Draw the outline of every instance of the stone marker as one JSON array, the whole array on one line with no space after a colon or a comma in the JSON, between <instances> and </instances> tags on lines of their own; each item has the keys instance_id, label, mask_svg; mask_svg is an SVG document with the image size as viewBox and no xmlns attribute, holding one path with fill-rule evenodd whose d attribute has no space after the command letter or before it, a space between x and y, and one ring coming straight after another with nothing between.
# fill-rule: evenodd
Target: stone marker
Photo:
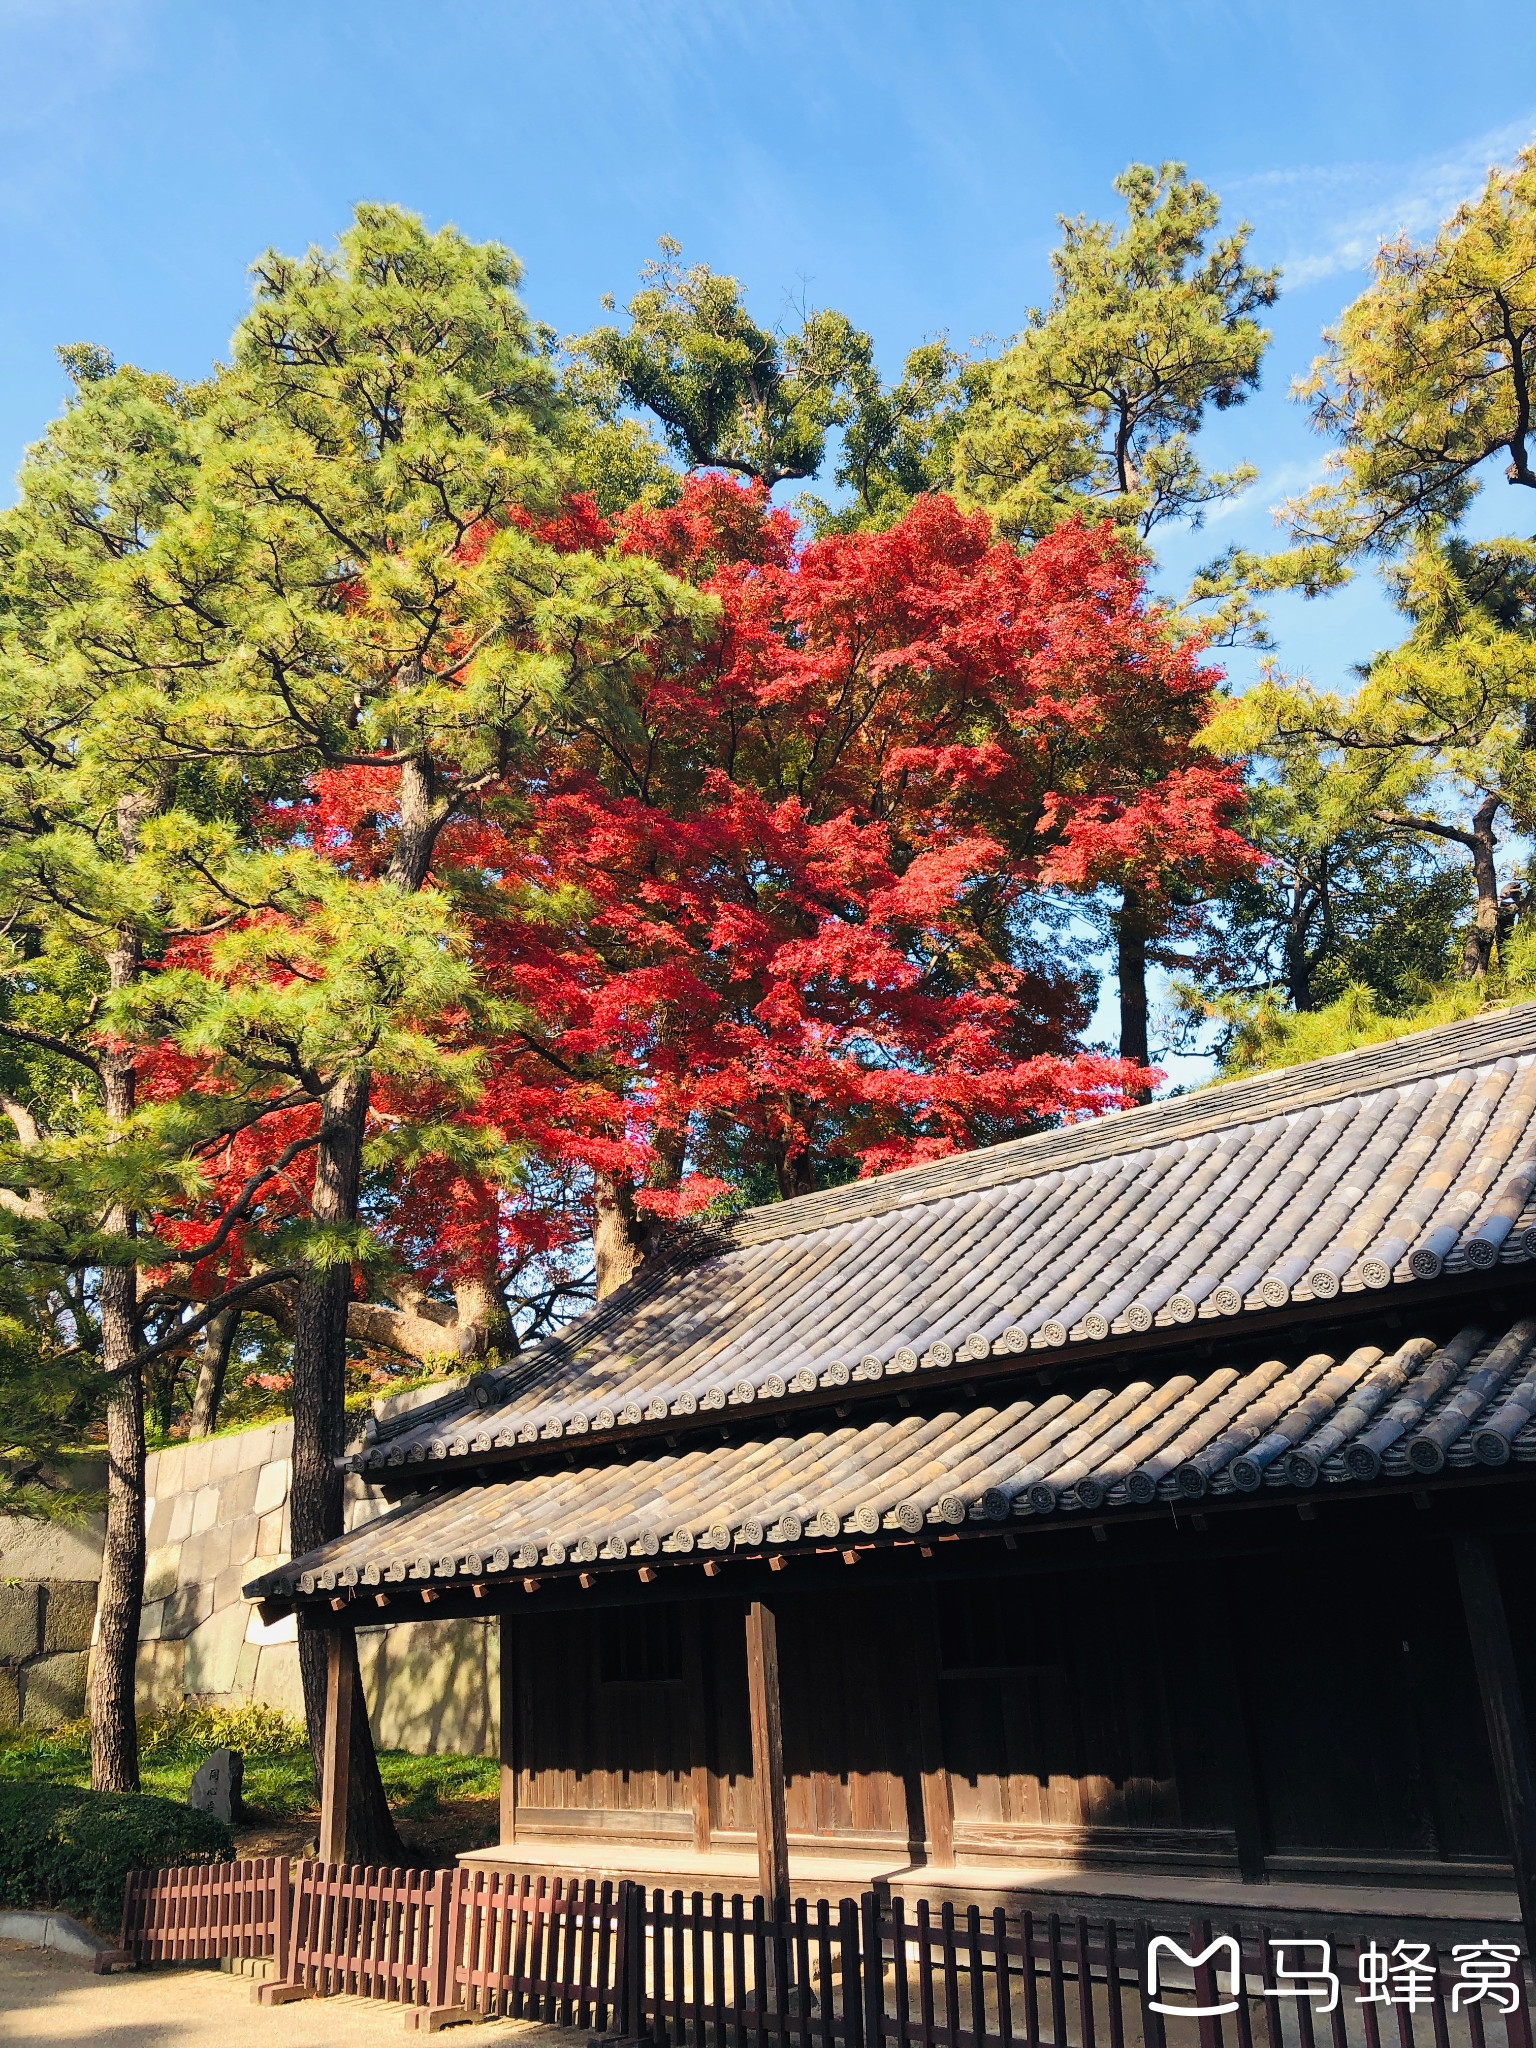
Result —
<instances>
[{"instance_id":1,"label":"stone marker","mask_svg":"<svg viewBox=\"0 0 1536 2048\"><path fill-rule=\"evenodd\" d=\"M240 1752L220 1748L211 1753L194 1774L187 1803L192 1807L210 1813L228 1823L240 1819L242 1808L243 1758Z\"/></svg>"}]
</instances>

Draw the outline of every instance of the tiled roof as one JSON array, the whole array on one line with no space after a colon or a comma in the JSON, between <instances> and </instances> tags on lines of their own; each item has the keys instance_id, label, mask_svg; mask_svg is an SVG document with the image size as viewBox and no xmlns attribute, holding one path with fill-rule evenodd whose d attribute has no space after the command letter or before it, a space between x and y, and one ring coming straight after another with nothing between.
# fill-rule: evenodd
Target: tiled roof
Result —
<instances>
[{"instance_id":1,"label":"tiled roof","mask_svg":"<svg viewBox=\"0 0 1536 2048\"><path fill-rule=\"evenodd\" d=\"M743 1214L688 1265L652 1266L593 1313L496 1376L485 1375L368 1446L354 1463L368 1473L665 1421L682 1434L723 1410L1024 1353L1086 1350L1121 1336L1264 1311L1524 1260L1536 1250L1536 1005L1524 1005L1457 1025Z\"/></svg>"},{"instance_id":2,"label":"tiled roof","mask_svg":"<svg viewBox=\"0 0 1536 2048\"><path fill-rule=\"evenodd\" d=\"M944 1405L927 1414L893 1408L877 1420L755 1432L749 1440L600 1463L596 1443L589 1463L418 1498L247 1587L251 1597L317 1597L343 1588L420 1581L484 1581L509 1572L566 1573L702 1552L760 1553L846 1541L900 1540L970 1524L1017 1527L1076 1512L1107 1514L1157 1501L1399 1480L1417 1485L1462 1468L1536 1462L1536 1315L1496 1333L1469 1324L1443 1344L1417 1335L1389 1350L1367 1343L1344 1354L1274 1357L1250 1369L1181 1373L990 1405Z\"/></svg>"}]
</instances>

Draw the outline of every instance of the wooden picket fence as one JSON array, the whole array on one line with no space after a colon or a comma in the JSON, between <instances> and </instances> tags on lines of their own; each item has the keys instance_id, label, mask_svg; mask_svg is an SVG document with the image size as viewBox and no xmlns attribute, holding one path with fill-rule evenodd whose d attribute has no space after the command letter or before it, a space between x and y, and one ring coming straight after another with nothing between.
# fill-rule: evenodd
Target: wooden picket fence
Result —
<instances>
[{"instance_id":1,"label":"wooden picket fence","mask_svg":"<svg viewBox=\"0 0 1536 2048\"><path fill-rule=\"evenodd\" d=\"M633 1887L603 1882L480 1869L457 1872L453 1940L453 2001L478 2014L517 2017L604 2033L616 2013L618 1989L624 1979L625 1919Z\"/></svg>"},{"instance_id":2,"label":"wooden picket fence","mask_svg":"<svg viewBox=\"0 0 1536 2048\"><path fill-rule=\"evenodd\" d=\"M451 1941L445 1936L454 1907L456 1872L301 1863L295 1879L290 1941L274 1983L262 1987L266 2003L281 2003L292 1997L343 1993L386 2000L412 2007L443 2007L449 2004Z\"/></svg>"},{"instance_id":3,"label":"wooden picket fence","mask_svg":"<svg viewBox=\"0 0 1536 2048\"><path fill-rule=\"evenodd\" d=\"M909 1912L900 1897L878 1901L866 1895L862 1905L865 2002L863 2048L1125 2048L1169 2048L1169 2026L1177 2048L1197 2037L1199 2048L1322 2048L1383 2048L1383 2031L1389 2029L1394 2048L1532 2048L1527 1964L1515 1949L1516 2002L1508 2013L1479 2001L1455 2010L1449 1993L1456 1971L1432 1941L1423 1944L1426 1977L1416 2004L1362 2002L1360 1960L1374 1938L1329 1939L1327 1958L1338 1989L1330 2002L1327 1983L1297 1977L1317 1960L1319 1942L1262 1927L1231 1925L1213 1933L1237 1943L1237 1991L1212 1957L1213 1925L1204 1920L1176 1931L1143 1919L1124 1929L1113 1921L1022 1913L1012 1923L1000 1907L985 1918L974 1904L958 1915L949 1901L936 1914L925 1899ZM1155 1935L1176 1940L1184 1956L1206 1960L1176 1966L1156 1998L1146 1958ZM1158 2011L1170 2002L1207 2012Z\"/></svg>"},{"instance_id":4,"label":"wooden picket fence","mask_svg":"<svg viewBox=\"0 0 1536 2048\"><path fill-rule=\"evenodd\" d=\"M657 1890L648 1895L637 1885L631 1907L634 1925L625 1946L632 1977L624 1988L625 2029L661 2048L862 2048L861 1915L855 1903L795 1900L789 1912L776 1918L765 1912L763 1899Z\"/></svg>"},{"instance_id":5,"label":"wooden picket fence","mask_svg":"<svg viewBox=\"0 0 1536 2048\"><path fill-rule=\"evenodd\" d=\"M1373 1938L1331 1941L1328 1959L1337 1982L1331 2005L1315 1967L1319 1943L1257 1926L1168 1925L980 1910L872 1894L833 1905L798 1900L776 1917L759 1900L497 1869L388 1870L259 1859L241 1864L132 1874L126 1886L121 1963L267 1956L274 1972L255 1994L266 2005L341 1991L400 2004L408 2027L435 2029L482 2015L526 2018L662 2048L1196 2048L1385 2048L1517 2048L1532 2048L1527 1964L1516 1952L1504 1994L1469 2003L1450 1994L1459 1967L1426 1941L1418 1955L1419 1994L1378 2004L1361 1997ZM1151 1946L1159 1947L1160 1994L1147 1967Z\"/></svg>"},{"instance_id":6,"label":"wooden picket fence","mask_svg":"<svg viewBox=\"0 0 1536 2048\"><path fill-rule=\"evenodd\" d=\"M267 1857L214 1866L188 1866L127 1874L119 1958L140 1961L192 1961L227 1957L270 1958L286 1953L293 1891L287 1858Z\"/></svg>"}]
</instances>

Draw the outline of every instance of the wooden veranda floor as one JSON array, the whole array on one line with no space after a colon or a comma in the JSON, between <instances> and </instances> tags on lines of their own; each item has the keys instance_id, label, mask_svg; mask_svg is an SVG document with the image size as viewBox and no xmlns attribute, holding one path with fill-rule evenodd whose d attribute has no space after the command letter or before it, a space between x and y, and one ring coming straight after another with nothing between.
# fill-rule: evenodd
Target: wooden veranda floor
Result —
<instances>
[{"instance_id":1,"label":"wooden veranda floor","mask_svg":"<svg viewBox=\"0 0 1536 2048\"><path fill-rule=\"evenodd\" d=\"M1393 1932L1393 1938L1421 1935L1443 1942L1520 1923L1515 1891L1398 1885L1284 1882L1245 1883L1235 1879L1171 1872L989 1862L941 1869L876 1854L790 1848L791 1892L809 1899L837 1899L884 1887L913 1903L919 1898L1019 1912L1112 1915L1128 1924L1141 1917L1177 1922L1204 1915L1222 1924L1239 1919L1294 1931ZM520 1834L514 1846L491 1847L461 1855L462 1864L640 1880L653 1887L750 1896L757 1889L757 1857L751 1848L716 1848L703 1855L690 1846Z\"/></svg>"}]
</instances>

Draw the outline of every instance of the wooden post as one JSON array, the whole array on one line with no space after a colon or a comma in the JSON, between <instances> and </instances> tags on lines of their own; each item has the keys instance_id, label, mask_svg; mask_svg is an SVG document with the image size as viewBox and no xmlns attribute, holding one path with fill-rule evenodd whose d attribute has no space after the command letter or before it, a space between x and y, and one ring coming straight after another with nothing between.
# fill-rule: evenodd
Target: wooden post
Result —
<instances>
[{"instance_id":1,"label":"wooden post","mask_svg":"<svg viewBox=\"0 0 1536 2048\"><path fill-rule=\"evenodd\" d=\"M517 1771L515 1682L516 1676L516 1628L511 1614L503 1613L499 1618L499 1692L498 1733L500 1768L499 1787L499 1842L504 1847L514 1844L516 1832Z\"/></svg>"},{"instance_id":2,"label":"wooden post","mask_svg":"<svg viewBox=\"0 0 1536 2048\"><path fill-rule=\"evenodd\" d=\"M1482 1699L1489 1742L1512 1861L1528 1956L1536 1955L1536 1782L1527 1721L1495 1556L1487 1536L1464 1533L1453 1540L1463 1605Z\"/></svg>"},{"instance_id":3,"label":"wooden post","mask_svg":"<svg viewBox=\"0 0 1536 2048\"><path fill-rule=\"evenodd\" d=\"M686 1719L690 1776L690 1801L693 1824L693 1845L696 1853L708 1853L711 1847L713 1819L711 1775L708 1758L709 1719L702 1649L702 1617L699 1602L692 1601L684 1603L680 1617L683 1679L686 1693Z\"/></svg>"},{"instance_id":4,"label":"wooden post","mask_svg":"<svg viewBox=\"0 0 1536 2048\"><path fill-rule=\"evenodd\" d=\"M944 1753L939 1675L941 1655L936 1594L930 1591L923 1604L914 1677L915 1708L925 1856L934 1868L951 1868L954 1864L952 1787Z\"/></svg>"},{"instance_id":5,"label":"wooden post","mask_svg":"<svg viewBox=\"0 0 1536 2048\"><path fill-rule=\"evenodd\" d=\"M781 1707L775 1618L772 1608L754 1599L747 1611L746 1632L752 1760L757 1823L759 1889L769 1913L778 1914L788 1909L789 1884Z\"/></svg>"},{"instance_id":6,"label":"wooden post","mask_svg":"<svg viewBox=\"0 0 1536 2048\"><path fill-rule=\"evenodd\" d=\"M326 1714L322 1753L322 1791L319 1860L331 1866L345 1861L355 1657L351 1630L337 1626L327 1633Z\"/></svg>"}]
</instances>

